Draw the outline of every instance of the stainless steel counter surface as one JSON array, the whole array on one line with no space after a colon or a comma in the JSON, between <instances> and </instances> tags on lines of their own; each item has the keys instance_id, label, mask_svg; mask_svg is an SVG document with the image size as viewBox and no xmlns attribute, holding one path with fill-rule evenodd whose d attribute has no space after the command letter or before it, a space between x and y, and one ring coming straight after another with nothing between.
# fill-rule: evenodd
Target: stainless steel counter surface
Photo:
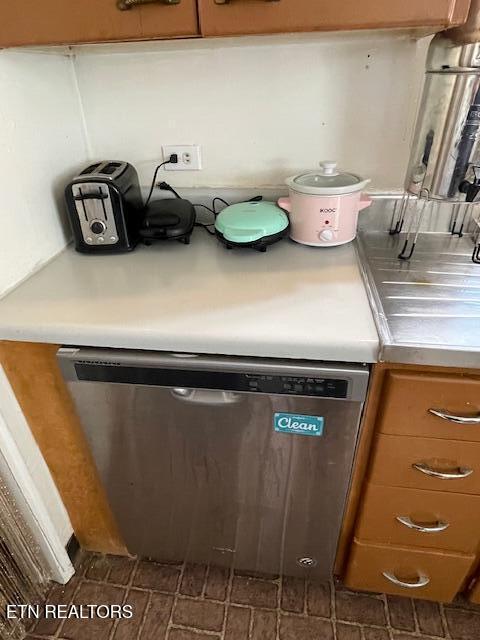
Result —
<instances>
[{"instance_id":1,"label":"stainless steel counter surface","mask_svg":"<svg viewBox=\"0 0 480 640\"><path fill-rule=\"evenodd\" d=\"M408 263L397 258L404 241L404 236L390 236L386 230L376 231L362 229L356 245L381 341L380 360L390 362L480 368L480 266L472 262L473 241L470 235L459 238L448 233L421 233L415 252Z\"/></svg>"}]
</instances>

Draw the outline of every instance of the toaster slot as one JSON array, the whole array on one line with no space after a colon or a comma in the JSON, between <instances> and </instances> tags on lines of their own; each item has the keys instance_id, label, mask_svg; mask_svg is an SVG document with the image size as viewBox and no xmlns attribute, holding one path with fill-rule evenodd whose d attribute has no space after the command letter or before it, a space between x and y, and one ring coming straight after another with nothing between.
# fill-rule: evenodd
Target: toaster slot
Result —
<instances>
[{"instance_id":1,"label":"toaster slot","mask_svg":"<svg viewBox=\"0 0 480 640\"><path fill-rule=\"evenodd\" d=\"M109 162L101 171L101 173L107 175L111 175L120 167L121 167L122 163L116 162Z\"/></svg>"},{"instance_id":2,"label":"toaster slot","mask_svg":"<svg viewBox=\"0 0 480 640\"><path fill-rule=\"evenodd\" d=\"M80 175L87 175L93 173L99 168L102 163L95 163L86 168Z\"/></svg>"},{"instance_id":3,"label":"toaster slot","mask_svg":"<svg viewBox=\"0 0 480 640\"><path fill-rule=\"evenodd\" d=\"M108 195L104 194L102 190L102 187L99 187L99 196L102 207L104 220L108 222L106 206L105 205L105 201L106 197L108 200Z\"/></svg>"},{"instance_id":4,"label":"toaster slot","mask_svg":"<svg viewBox=\"0 0 480 640\"><path fill-rule=\"evenodd\" d=\"M75 200L79 200L82 202L82 206L84 217L86 222L88 222L88 216L84 200L84 196L81 189L79 189L79 191L80 195L75 197ZM77 213L78 211L78 205L77 207Z\"/></svg>"}]
</instances>

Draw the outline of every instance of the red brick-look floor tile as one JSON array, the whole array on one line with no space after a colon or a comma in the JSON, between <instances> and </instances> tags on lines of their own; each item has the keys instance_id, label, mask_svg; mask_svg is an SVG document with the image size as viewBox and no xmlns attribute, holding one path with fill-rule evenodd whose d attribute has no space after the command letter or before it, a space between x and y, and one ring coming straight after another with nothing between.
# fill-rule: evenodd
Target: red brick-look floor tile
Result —
<instances>
[{"instance_id":1,"label":"red brick-look floor tile","mask_svg":"<svg viewBox=\"0 0 480 640\"><path fill-rule=\"evenodd\" d=\"M172 593L176 591L181 571L180 568L174 565L162 565L154 562L146 561L141 561L138 566L133 579L133 585L138 587Z\"/></svg>"},{"instance_id":2,"label":"red brick-look floor tile","mask_svg":"<svg viewBox=\"0 0 480 640\"><path fill-rule=\"evenodd\" d=\"M96 616L91 619L85 619L69 618L65 620L60 632L60 636L68 640L91 640L93 637L96 640L108 640L110 632L114 624L114 620L109 618L105 619L101 619ZM96 582L86 582L81 584L73 599L73 603L77 605L99 604L106 605L121 605L125 596L125 590L122 588Z\"/></svg>"},{"instance_id":3,"label":"red brick-look floor tile","mask_svg":"<svg viewBox=\"0 0 480 640\"><path fill-rule=\"evenodd\" d=\"M82 553L76 564L78 572L66 587L54 586L47 597L51 604L131 604L134 608L132 619L110 620L42 619L29 629L28 640L333 640L335 631L336 640L465 640L480 640L480 608L460 598L447 605L374 594L360 594L342 587L290 578L276 579L270 576L247 575L216 567L188 564L183 567L133 559Z\"/></svg>"},{"instance_id":4,"label":"red brick-look floor tile","mask_svg":"<svg viewBox=\"0 0 480 640\"><path fill-rule=\"evenodd\" d=\"M283 577L282 582L281 607L284 611L300 613L304 611L305 597L305 580L292 577Z\"/></svg>"},{"instance_id":5,"label":"red brick-look floor tile","mask_svg":"<svg viewBox=\"0 0 480 640\"><path fill-rule=\"evenodd\" d=\"M128 593L125 604L132 606L132 617L128 619L127 618L121 619L117 621L115 631L113 636L113 640L132 640L136 638L140 629L147 606L149 598L148 592L137 590L139 589L131 589Z\"/></svg>"},{"instance_id":6,"label":"red brick-look floor tile","mask_svg":"<svg viewBox=\"0 0 480 640\"><path fill-rule=\"evenodd\" d=\"M231 598L232 602L240 604L249 605L262 608L276 608L277 602L278 584L244 576L234 576L233 580Z\"/></svg>"},{"instance_id":7,"label":"red brick-look floor tile","mask_svg":"<svg viewBox=\"0 0 480 640\"><path fill-rule=\"evenodd\" d=\"M449 631L452 639L455 640L479 640L480 636L480 613L473 611L471 611L445 607L445 614Z\"/></svg>"},{"instance_id":8,"label":"red brick-look floor tile","mask_svg":"<svg viewBox=\"0 0 480 640\"><path fill-rule=\"evenodd\" d=\"M157 593L153 593L147 611L144 624L139 635L139 640L163 640L167 627L173 604L173 596Z\"/></svg>"},{"instance_id":9,"label":"red brick-look floor tile","mask_svg":"<svg viewBox=\"0 0 480 640\"><path fill-rule=\"evenodd\" d=\"M386 625L386 619L383 601L374 597L366 595L355 594L345 591L337 591L336 596L336 611L337 619L342 621L355 622L362 624L384 626Z\"/></svg>"},{"instance_id":10,"label":"red brick-look floor tile","mask_svg":"<svg viewBox=\"0 0 480 640\"><path fill-rule=\"evenodd\" d=\"M225 631L225 640L248 640L249 636L250 621L251 609L249 608L230 605L228 608Z\"/></svg>"},{"instance_id":11,"label":"red brick-look floor tile","mask_svg":"<svg viewBox=\"0 0 480 640\"><path fill-rule=\"evenodd\" d=\"M307 592L306 596L307 602L307 612L311 615L325 617L330 617L331 613L331 588L329 583L321 584L310 582L307 586Z\"/></svg>"},{"instance_id":12,"label":"red brick-look floor tile","mask_svg":"<svg viewBox=\"0 0 480 640\"><path fill-rule=\"evenodd\" d=\"M104 581L107 577L110 567L108 557L104 556L93 556L86 566L85 571L86 578L90 580Z\"/></svg>"},{"instance_id":13,"label":"red brick-look floor tile","mask_svg":"<svg viewBox=\"0 0 480 640\"><path fill-rule=\"evenodd\" d=\"M316 618L311 618L288 615L282 615L280 622L280 640L333 640L334 638L332 623L327 621Z\"/></svg>"},{"instance_id":14,"label":"red brick-look floor tile","mask_svg":"<svg viewBox=\"0 0 480 640\"><path fill-rule=\"evenodd\" d=\"M390 617L390 622L393 629L404 631L415 631L415 621L412 601L408 598L404 598L396 596L387 596L387 601Z\"/></svg>"},{"instance_id":15,"label":"red brick-look floor tile","mask_svg":"<svg viewBox=\"0 0 480 640\"><path fill-rule=\"evenodd\" d=\"M211 640L216 637L218 638L220 636L215 636L209 635L202 633L193 632L188 630L178 629L171 629L168 635L168 640ZM157 640L161 640L158 637Z\"/></svg>"},{"instance_id":16,"label":"red brick-look floor tile","mask_svg":"<svg viewBox=\"0 0 480 640\"><path fill-rule=\"evenodd\" d=\"M277 613L272 611L268 611L256 609L252 612L253 618L253 622L251 640L276 640L277 632Z\"/></svg>"},{"instance_id":17,"label":"red brick-look floor tile","mask_svg":"<svg viewBox=\"0 0 480 640\"><path fill-rule=\"evenodd\" d=\"M129 582L136 563L135 559L129 557L115 556L107 556L107 562L109 567L109 571L107 579L107 582L122 585L127 585Z\"/></svg>"},{"instance_id":18,"label":"red brick-look floor tile","mask_svg":"<svg viewBox=\"0 0 480 640\"><path fill-rule=\"evenodd\" d=\"M180 587L180 593L184 595L195 597L202 594L207 569L206 565L192 564L187 564L184 569L183 575Z\"/></svg>"},{"instance_id":19,"label":"red brick-look floor tile","mask_svg":"<svg viewBox=\"0 0 480 640\"><path fill-rule=\"evenodd\" d=\"M365 640L390 640L389 632L385 629L366 627L364 627L363 630Z\"/></svg>"},{"instance_id":20,"label":"red brick-look floor tile","mask_svg":"<svg viewBox=\"0 0 480 640\"><path fill-rule=\"evenodd\" d=\"M205 597L221 601L225 600L227 593L228 583L230 575L230 571L224 568L212 566L210 566L208 570L205 586Z\"/></svg>"},{"instance_id":21,"label":"red brick-look floor tile","mask_svg":"<svg viewBox=\"0 0 480 640\"><path fill-rule=\"evenodd\" d=\"M336 634L337 640L361 640L361 628L357 626L350 625L343 623L336 623Z\"/></svg>"},{"instance_id":22,"label":"red brick-look floor tile","mask_svg":"<svg viewBox=\"0 0 480 640\"><path fill-rule=\"evenodd\" d=\"M224 605L219 604L214 602L197 600L188 598L178 598L175 605L173 613L172 622L176 625L185 626L207 631L218 632L222 631L224 615Z\"/></svg>"},{"instance_id":23,"label":"red brick-look floor tile","mask_svg":"<svg viewBox=\"0 0 480 640\"><path fill-rule=\"evenodd\" d=\"M422 600L418 600L414 602L420 632L427 635L442 637L445 637L445 632L442 621L440 611L440 606L436 603Z\"/></svg>"},{"instance_id":24,"label":"red brick-look floor tile","mask_svg":"<svg viewBox=\"0 0 480 640\"><path fill-rule=\"evenodd\" d=\"M46 603L55 605L62 604L69 604L72 600L74 594L80 583L80 579L74 576L67 585L62 585L56 584L51 590L47 598ZM54 635L60 626L61 622L61 619L49 618L42 617L32 628L32 633L42 636L47 636Z\"/></svg>"}]
</instances>

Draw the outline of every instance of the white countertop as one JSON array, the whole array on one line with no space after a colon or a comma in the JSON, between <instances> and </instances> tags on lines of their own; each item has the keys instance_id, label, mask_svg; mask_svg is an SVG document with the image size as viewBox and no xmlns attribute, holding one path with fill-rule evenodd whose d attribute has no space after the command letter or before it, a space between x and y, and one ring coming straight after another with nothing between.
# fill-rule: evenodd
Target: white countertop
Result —
<instances>
[{"instance_id":1,"label":"white countertop","mask_svg":"<svg viewBox=\"0 0 480 640\"><path fill-rule=\"evenodd\" d=\"M0 339L79 345L186 352L360 362L376 362L379 346L378 336L352 245L321 249L309 248L286 240L272 246L263 254L249 249L236 249L229 251L201 229L196 229L190 247L173 241L139 248L132 253L102 256L82 255L69 248L0 301Z\"/></svg>"}]
</instances>

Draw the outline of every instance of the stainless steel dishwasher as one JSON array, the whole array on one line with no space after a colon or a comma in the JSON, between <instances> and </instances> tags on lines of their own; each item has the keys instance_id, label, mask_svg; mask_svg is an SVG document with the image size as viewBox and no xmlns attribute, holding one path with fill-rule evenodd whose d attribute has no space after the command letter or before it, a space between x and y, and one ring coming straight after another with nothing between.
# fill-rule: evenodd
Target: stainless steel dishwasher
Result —
<instances>
[{"instance_id":1,"label":"stainless steel dishwasher","mask_svg":"<svg viewBox=\"0 0 480 640\"><path fill-rule=\"evenodd\" d=\"M130 553L163 561L184 561L218 564L256 572L326 578L331 574L350 480L361 414L369 377L368 366L323 364L301 361L191 355L154 352L69 347L58 350L58 360L73 397L110 504Z\"/></svg>"}]
</instances>

